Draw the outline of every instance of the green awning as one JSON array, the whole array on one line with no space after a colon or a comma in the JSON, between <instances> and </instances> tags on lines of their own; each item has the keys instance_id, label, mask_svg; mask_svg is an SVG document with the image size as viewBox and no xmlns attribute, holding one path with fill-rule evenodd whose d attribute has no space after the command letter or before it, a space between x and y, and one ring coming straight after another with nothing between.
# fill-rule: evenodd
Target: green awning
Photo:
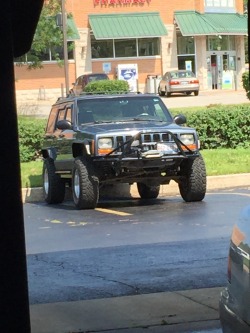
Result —
<instances>
[{"instance_id":1,"label":"green awning","mask_svg":"<svg viewBox=\"0 0 250 333\"><path fill-rule=\"evenodd\" d=\"M91 14L89 16L89 20L91 28L96 39L111 39L132 38L159 37L167 34L167 30L162 21L158 12L146 12L144 13L137 13L115 14L103 14L99 15Z\"/></svg>"},{"instance_id":2,"label":"green awning","mask_svg":"<svg viewBox=\"0 0 250 333\"><path fill-rule=\"evenodd\" d=\"M248 35L248 21L247 16L235 13L207 13L201 14L195 11L177 11L174 13L175 21L181 32L183 36L208 35Z\"/></svg>"},{"instance_id":3,"label":"green awning","mask_svg":"<svg viewBox=\"0 0 250 333\"><path fill-rule=\"evenodd\" d=\"M78 39L80 39L80 37L75 23L72 17L68 17L67 20L67 39L68 41L72 41Z\"/></svg>"}]
</instances>

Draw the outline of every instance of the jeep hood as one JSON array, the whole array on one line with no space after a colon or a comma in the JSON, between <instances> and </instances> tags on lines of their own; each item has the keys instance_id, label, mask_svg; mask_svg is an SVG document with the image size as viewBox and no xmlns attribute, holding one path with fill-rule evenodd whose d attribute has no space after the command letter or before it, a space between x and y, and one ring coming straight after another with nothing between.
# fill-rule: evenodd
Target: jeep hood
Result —
<instances>
[{"instance_id":1,"label":"jeep hood","mask_svg":"<svg viewBox=\"0 0 250 333\"><path fill-rule=\"evenodd\" d=\"M87 124L81 127L81 131L90 133L95 134L109 133L110 134L119 132L119 133L147 131L151 132L154 131L169 131L173 130L182 131L182 130L189 131L189 130L193 131L193 129L188 127L183 127L178 125L174 123L163 122L141 121L129 122L106 123L96 124Z\"/></svg>"}]
</instances>

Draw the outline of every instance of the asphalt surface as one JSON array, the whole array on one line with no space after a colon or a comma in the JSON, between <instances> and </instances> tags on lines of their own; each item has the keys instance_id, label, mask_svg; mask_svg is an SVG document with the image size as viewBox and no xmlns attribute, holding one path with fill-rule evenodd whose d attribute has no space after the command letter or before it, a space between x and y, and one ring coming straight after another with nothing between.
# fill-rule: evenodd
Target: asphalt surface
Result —
<instances>
[{"instance_id":1,"label":"asphalt surface","mask_svg":"<svg viewBox=\"0 0 250 333\"><path fill-rule=\"evenodd\" d=\"M37 304L35 299L31 299L30 310L31 317L32 333L92 333L99 333L103 332L114 333L161 333L165 332L207 333L221 333L218 309L219 296L222 289L220 280L217 287L206 288L193 276L190 281L190 285L177 286L175 291L150 293L148 289L145 294L140 295L112 296L112 280L107 285L107 298L98 298L98 286L93 286L97 293L95 299L78 300L73 288L64 302L64 289L61 290L62 300L53 298L53 293L58 286L56 281L47 280L48 284L43 286L43 303ZM223 188L231 183L231 187L244 183L245 187L250 186L250 174L242 174L217 177L213 177L213 182L209 183L210 189L214 186ZM61 261L57 263L56 253L48 255L42 253L32 256L29 260L40 260L42 273L45 278L51 273L46 270L46 264L50 262L56 274L64 274L64 266ZM184 248L179 251L194 257L198 255L199 249L188 246L184 244ZM65 274L64 283L70 288L70 278ZM73 257L64 261L74 266ZM141 253L141 259L148 257L147 253ZM81 273L78 281L73 281L82 285ZM83 291L87 293L87 286L83 285ZM75 255L71 251L64 256ZM77 273L77 261L73 273ZM52 299L46 299L46 291ZM226 272L226 268L222 263L221 268ZM217 242L221 249L223 243ZM42 295L34 294L39 299ZM201 244L201 246L209 246L209 244ZM211 274L209 270L203 274ZM109 270L109 266L102 268ZM113 280L117 279L114 273ZM183 269L182 264L178 269ZM198 289L189 288L193 286ZM130 287L124 285L125 289ZM96 264L101 266L101 262ZM125 290L125 294L130 292ZM39 276L37 282L39 283Z\"/></svg>"}]
</instances>

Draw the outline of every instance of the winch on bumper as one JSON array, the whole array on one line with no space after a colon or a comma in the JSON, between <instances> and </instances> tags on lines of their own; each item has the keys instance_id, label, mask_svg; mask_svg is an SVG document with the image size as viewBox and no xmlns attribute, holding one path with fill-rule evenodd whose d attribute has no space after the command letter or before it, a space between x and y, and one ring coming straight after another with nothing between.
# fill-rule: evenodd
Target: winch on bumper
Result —
<instances>
[{"instance_id":1,"label":"winch on bumper","mask_svg":"<svg viewBox=\"0 0 250 333\"><path fill-rule=\"evenodd\" d=\"M149 142L147 143L141 142L141 134L147 133L144 131L138 133L122 144L120 145L104 156L94 157L93 162L107 162L114 166L117 175L123 173L124 170L134 172L141 170L151 170L151 171L159 169L160 171L175 168L177 171L184 159L193 159L200 156L199 150L192 150L186 145L178 139L176 135L169 131L168 131L163 134L167 134L171 141L165 142Z\"/></svg>"}]
</instances>

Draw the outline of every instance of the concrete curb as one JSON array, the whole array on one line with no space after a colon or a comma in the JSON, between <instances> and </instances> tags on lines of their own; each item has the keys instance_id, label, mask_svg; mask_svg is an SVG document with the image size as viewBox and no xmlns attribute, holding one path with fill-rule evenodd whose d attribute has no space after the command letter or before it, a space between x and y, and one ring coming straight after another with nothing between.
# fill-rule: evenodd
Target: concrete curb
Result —
<instances>
[{"instance_id":1,"label":"concrete curb","mask_svg":"<svg viewBox=\"0 0 250 333\"><path fill-rule=\"evenodd\" d=\"M222 189L237 187L250 187L250 173L246 173L242 174L238 174L217 176L207 176L207 191L211 190ZM136 184L131 185L125 184L121 184L112 186L112 191L110 186L102 189L100 196L104 198L111 198L110 192L112 194L112 198L118 198L116 197L125 198L140 198L137 189ZM22 188L22 197L23 203L39 202L44 201L42 188ZM171 181L169 185L161 185L160 196L174 196L179 194L178 184L173 181ZM67 198L71 199L70 198L70 193L67 193Z\"/></svg>"}]
</instances>

